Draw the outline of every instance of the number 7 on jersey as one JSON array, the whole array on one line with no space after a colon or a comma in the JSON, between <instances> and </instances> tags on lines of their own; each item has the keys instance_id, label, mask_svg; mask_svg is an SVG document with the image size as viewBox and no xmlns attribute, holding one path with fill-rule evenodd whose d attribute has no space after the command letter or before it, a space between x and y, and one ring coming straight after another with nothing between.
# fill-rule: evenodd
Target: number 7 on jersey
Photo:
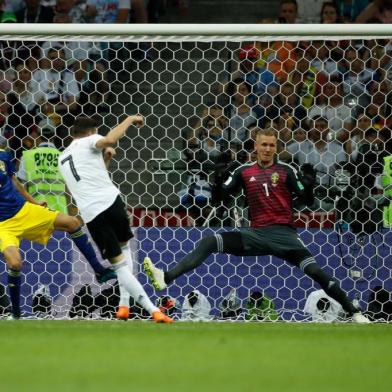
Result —
<instances>
[{"instance_id":1,"label":"number 7 on jersey","mask_svg":"<svg viewBox=\"0 0 392 392\"><path fill-rule=\"evenodd\" d=\"M72 155L70 155L68 156L60 162L62 166L63 165L68 161L69 161L70 167L72 174L74 177L76 181L80 181L81 179L77 172L75 167L74 164Z\"/></svg>"}]
</instances>

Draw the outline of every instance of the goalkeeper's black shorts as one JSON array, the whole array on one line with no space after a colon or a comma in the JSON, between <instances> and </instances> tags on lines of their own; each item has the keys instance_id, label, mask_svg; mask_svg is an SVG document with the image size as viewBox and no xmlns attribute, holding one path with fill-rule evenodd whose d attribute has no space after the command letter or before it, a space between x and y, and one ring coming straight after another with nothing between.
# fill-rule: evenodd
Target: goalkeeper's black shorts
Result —
<instances>
[{"instance_id":1,"label":"goalkeeper's black shorts","mask_svg":"<svg viewBox=\"0 0 392 392\"><path fill-rule=\"evenodd\" d=\"M87 227L101 254L104 259L109 259L119 256L122 252L120 244L129 241L133 236L132 232L130 228L130 223L126 208L120 196L118 196L113 204L107 209L94 218L92 221L87 223Z\"/></svg>"},{"instance_id":2,"label":"goalkeeper's black shorts","mask_svg":"<svg viewBox=\"0 0 392 392\"><path fill-rule=\"evenodd\" d=\"M267 227L255 229L251 228L242 229L237 232L233 232L221 233L225 253L229 253L241 256L255 256L272 255L287 261L296 266L299 266L300 262L312 256L308 249L305 246L294 228L284 225L273 225Z\"/></svg>"}]
</instances>

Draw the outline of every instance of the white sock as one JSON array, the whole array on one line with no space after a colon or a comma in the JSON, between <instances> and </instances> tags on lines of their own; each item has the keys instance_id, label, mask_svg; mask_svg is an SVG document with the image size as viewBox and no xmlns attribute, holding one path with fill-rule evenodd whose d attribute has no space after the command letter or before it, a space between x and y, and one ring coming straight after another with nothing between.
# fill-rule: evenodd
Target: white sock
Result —
<instances>
[{"instance_id":1,"label":"white sock","mask_svg":"<svg viewBox=\"0 0 392 392\"><path fill-rule=\"evenodd\" d=\"M113 264L113 268L116 272L119 284L123 286L123 287L134 299L137 302L146 310L151 314L154 312L159 310L151 301L140 283L132 273L129 267L124 259L116 264Z\"/></svg>"},{"instance_id":2,"label":"white sock","mask_svg":"<svg viewBox=\"0 0 392 392\"><path fill-rule=\"evenodd\" d=\"M132 254L131 250L129 246L129 243L127 243L127 244L121 247L122 254L124 255L126 262L128 265L132 273L134 273L134 266Z\"/></svg>"},{"instance_id":3,"label":"white sock","mask_svg":"<svg viewBox=\"0 0 392 392\"><path fill-rule=\"evenodd\" d=\"M119 281L119 287L120 295L119 306L124 306L129 307L130 298L130 294L129 293L123 285ZM128 243L122 247L121 248L123 254L126 262L129 267L131 272L133 273L133 265L132 254L129 247L129 243Z\"/></svg>"},{"instance_id":4,"label":"white sock","mask_svg":"<svg viewBox=\"0 0 392 392\"><path fill-rule=\"evenodd\" d=\"M119 306L125 306L129 308L130 304L130 295L124 286L119 281L119 287L120 295Z\"/></svg>"}]
</instances>

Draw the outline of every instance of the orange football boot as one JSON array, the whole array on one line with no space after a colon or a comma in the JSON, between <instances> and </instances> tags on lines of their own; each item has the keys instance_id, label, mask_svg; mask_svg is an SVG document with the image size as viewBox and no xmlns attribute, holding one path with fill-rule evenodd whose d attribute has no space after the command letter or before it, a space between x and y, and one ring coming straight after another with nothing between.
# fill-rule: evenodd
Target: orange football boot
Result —
<instances>
[{"instance_id":1,"label":"orange football boot","mask_svg":"<svg viewBox=\"0 0 392 392\"><path fill-rule=\"evenodd\" d=\"M160 311L156 311L152 313L152 317L155 322L160 323L173 323L174 321L174 320Z\"/></svg>"},{"instance_id":2,"label":"orange football boot","mask_svg":"<svg viewBox=\"0 0 392 392\"><path fill-rule=\"evenodd\" d=\"M129 307L125 306L119 306L119 307L116 313L116 318L120 320L128 320L130 312L129 311Z\"/></svg>"}]
</instances>

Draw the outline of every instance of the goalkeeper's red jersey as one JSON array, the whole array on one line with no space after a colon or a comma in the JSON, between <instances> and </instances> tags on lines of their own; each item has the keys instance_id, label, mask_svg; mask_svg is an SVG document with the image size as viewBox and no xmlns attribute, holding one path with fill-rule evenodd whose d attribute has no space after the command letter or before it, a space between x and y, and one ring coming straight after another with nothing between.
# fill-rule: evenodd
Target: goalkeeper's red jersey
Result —
<instances>
[{"instance_id":1,"label":"goalkeeper's red jersey","mask_svg":"<svg viewBox=\"0 0 392 392\"><path fill-rule=\"evenodd\" d=\"M240 166L234 171L224 185L224 192L235 194L242 188L246 197L250 213L251 227L256 228L266 227L270 225L279 224L294 226L293 215L293 197L301 197L304 191L304 187L297 176L297 172L292 166L278 161L268 168L261 167L257 162Z\"/></svg>"}]
</instances>

